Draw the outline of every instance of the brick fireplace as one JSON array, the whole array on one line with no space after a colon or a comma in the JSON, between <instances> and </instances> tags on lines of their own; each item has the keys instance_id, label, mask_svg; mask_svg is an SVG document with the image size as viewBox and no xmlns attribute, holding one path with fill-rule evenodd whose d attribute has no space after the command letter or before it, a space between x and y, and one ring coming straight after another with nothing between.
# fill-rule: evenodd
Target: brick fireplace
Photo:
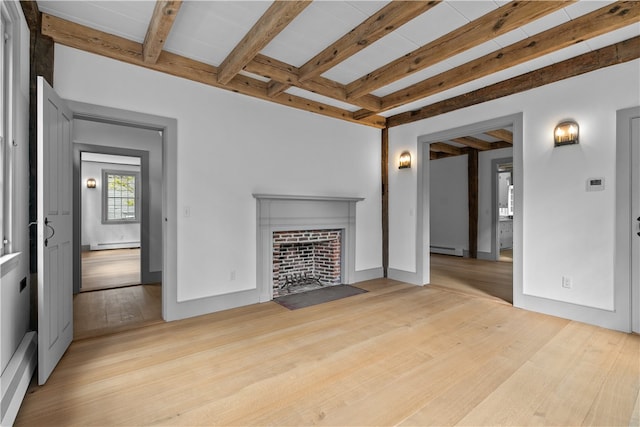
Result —
<instances>
[{"instance_id":1,"label":"brick fireplace","mask_svg":"<svg viewBox=\"0 0 640 427\"><path fill-rule=\"evenodd\" d=\"M325 280L330 284L353 284L356 278L355 258L356 203L364 199L355 197L304 196L262 194L254 194L257 204L257 247L256 283L260 301L269 301L279 294L275 287L281 287L282 279L280 272L289 267L279 263L279 256L297 258L296 252L300 250L308 254L329 251L326 263L340 266L340 272L327 273ZM284 276L285 284L289 275L292 281L295 276L304 278L304 273L313 278L320 274L316 265L315 269L289 270ZM279 241L280 249L284 247L287 251L287 255L276 254L274 243L275 239ZM339 257L332 250L336 248L341 248ZM296 243L301 245L295 249L287 245ZM318 243L317 248L312 249L310 243ZM274 276L274 270L278 270L278 276ZM316 231L320 234L312 236Z\"/></svg>"},{"instance_id":2,"label":"brick fireplace","mask_svg":"<svg viewBox=\"0 0 640 427\"><path fill-rule=\"evenodd\" d=\"M273 297L309 290L323 286L340 284L342 280L341 273L342 229L322 229L320 230L302 230L280 231L273 232Z\"/></svg>"}]
</instances>

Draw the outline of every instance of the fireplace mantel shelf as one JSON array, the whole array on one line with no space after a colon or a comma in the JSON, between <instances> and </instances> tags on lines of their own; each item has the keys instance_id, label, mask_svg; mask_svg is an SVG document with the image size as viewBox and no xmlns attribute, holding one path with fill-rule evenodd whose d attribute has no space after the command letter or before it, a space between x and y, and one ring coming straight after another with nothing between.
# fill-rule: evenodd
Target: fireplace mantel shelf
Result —
<instances>
[{"instance_id":1,"label":"fireplace mantel shelf","mask_svg":"<svg viewBox=\"0 0 640 427\"><path fill-rule=\"evenodd\" d=\"M257 199L274 200L298 200L321 201L336 201L357 202L362 201L365 199L361 197L351 197L329 196L314 196L306 195L308 196L292 195L263 194L255 193L254 192L253 197Z\"/></svg>"}]
</instances>

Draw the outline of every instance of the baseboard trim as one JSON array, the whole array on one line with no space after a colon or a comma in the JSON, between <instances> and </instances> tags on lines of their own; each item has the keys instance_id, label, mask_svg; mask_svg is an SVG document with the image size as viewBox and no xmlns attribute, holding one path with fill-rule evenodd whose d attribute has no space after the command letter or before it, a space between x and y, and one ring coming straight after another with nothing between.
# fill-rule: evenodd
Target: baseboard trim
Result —
<instances>
[{"instance_id":1,"label":"baseboard trim","mask_svg":"<svg viewBox=\"0 0 640 427\"><path fill-rule=\"evenodd\" d=\"M161 283L162 281L162 271L155 271L153 272L144 272L143 271L141 280L143 284L148 284Z\"/></svg>"},{"instance_id":2,"label":"baseboard trim","mask_svg":"<svg viewBox=\"0 0 640 427\"><path fill-rule=\"evenodd\" d=\"M384 277L384 271L382 267L367 269L365 270L355 271L354 278L353 282L349 284L380 278Z\"/></svg>"},{"instance_id":3,"label":"baseboard trim","mask_svg":"<svg viewBox=\"0 0 640 427\"><path fill-rule=\"evenodd\" d=\"M391 279L400 281L419 286L423 286L424 285L415 272L409 272L402 270L390 268L388 270L388 278Z\"/></svg>"},{"instance_id":4,"label":"baseboard trim","mask_svg":"<svg viewBox=\"0 0 640 427\"><path fill-rule=\"evenodd\" d=\"M482 252L478 251L477 254L477 259L482 260L496 261L494 254L490 252Z\"/></svg>"},{"instance_id":5,"label":"baseboard trim","mask_svg":"<svg viewBox=\"0 0 640 427\"><path fill-rule=\"evenodd\" d=\"M36 367L37 361L37 336L36 332L27 332L0 378L0 382L2 386L0 421L0 426L11 426L14 422Z\"/></svg>"}]
</instances>

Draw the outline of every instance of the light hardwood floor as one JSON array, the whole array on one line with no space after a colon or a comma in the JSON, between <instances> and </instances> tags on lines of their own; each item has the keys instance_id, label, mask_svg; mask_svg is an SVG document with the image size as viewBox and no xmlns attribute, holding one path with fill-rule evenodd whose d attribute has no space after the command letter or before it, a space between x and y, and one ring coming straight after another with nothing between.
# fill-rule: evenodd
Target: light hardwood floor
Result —
<instances>
[{"instance_id":1,"label":"light hardwood floor","mask_svg":"<svg viewBox=\"0 0 640 427\"><path fill-rule=\"evenodd\" d=\"M133 248L131 249L118 249L94 251L86 251L82 252L82 273L81 292L140 284L140 248Z\"/></svg>"},{"instance_id":2,"label":"light hardwood floor","mask_svg":"<svg viewBox=\"0 0 640 427\"><path fill-rule=\"evenodd\" d=\"M357 284L371 292L291 312L272 301L175 322L158 324L113 335L74 342L44 387L31 387L18 414L16 426L51 425L359 425L576 425L627 426L634 418L640 385L640 337L518 309L494 299L432 287L417 287L390 280L380 279Z\"/></svg>"}]
</instances>

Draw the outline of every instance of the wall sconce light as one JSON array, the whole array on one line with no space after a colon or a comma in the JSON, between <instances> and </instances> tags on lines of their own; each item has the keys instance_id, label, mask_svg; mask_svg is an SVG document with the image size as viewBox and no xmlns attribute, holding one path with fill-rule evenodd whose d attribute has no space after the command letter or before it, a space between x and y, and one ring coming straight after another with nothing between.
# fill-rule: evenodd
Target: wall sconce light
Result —
<instances>
[{"instance_id":1,"label":"wall sconce light","mask_svg":"<svg viewBox=\"0 0 640 427\"><path fill-rule=\"evenodd\" d=\"M579 128L578 124L574 121L566 121L561 123L560 123L555 127L554 134L554 140L555 146L559 146L566 145L575 144L579 143Z\"/></svg>"},{"instance_id":2,"label":"wall sconce light","mask_svg":"<svg viewBox=\"0 0 640 427\"><path fill-rule=\"evenodd\" d=\"M401 153L399 160L399 169L411 168L411 154L407 151L405 151Z\"/></svg>"},{"instance_id":3,"label":"wall sconce light","mask_svg":"<svg viewBox=\"0 0 640 427\"><path fill-rule=\"evenodd\" d=\"M87 188L96 188L96 186L97 184L95 179L93 178L89 178L86 183Z\"/></svg>"}]
</instances>

